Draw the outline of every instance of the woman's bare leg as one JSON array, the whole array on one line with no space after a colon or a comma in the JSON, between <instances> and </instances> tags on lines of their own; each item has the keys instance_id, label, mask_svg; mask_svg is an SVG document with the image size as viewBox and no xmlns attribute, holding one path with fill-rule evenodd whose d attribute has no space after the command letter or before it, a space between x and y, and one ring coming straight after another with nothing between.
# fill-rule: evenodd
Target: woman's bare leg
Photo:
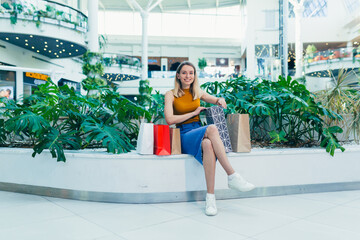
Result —
<instances>
[{"instance_id":1,"label":"woman's bare leg","mask_svg":"<svg viewBox=\"0 0 360 240\"><path fill-rule=\"evenodd\" d=\"M205 135L211 142L213 150L220 163L224 169L228 176L235 172L230 163L228 160L223 143L219 135L217 127L214 125L209 125L207 128Z\"/></svg>"},{"instance_id":2,"label":"woman's bare leg","mask_svg":"<svg viewBox=\"0 0 360 240\"><path fill-rule=\"evenodd\" d=\"M209 193L214 194L215 176L216 160L213 148L211 141L207 138L204 138L202 142L203 158L203 164L207 188L207 193Z\"/></svg>"}]
</instances>

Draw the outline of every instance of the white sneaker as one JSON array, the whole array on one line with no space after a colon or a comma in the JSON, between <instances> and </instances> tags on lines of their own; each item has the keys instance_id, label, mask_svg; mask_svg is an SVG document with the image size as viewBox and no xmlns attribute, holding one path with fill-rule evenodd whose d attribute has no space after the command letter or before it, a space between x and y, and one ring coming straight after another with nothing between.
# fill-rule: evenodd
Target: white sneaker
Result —
<instances>
[{"instance_id":1,"label":"white sneaker","mask_svg":"<svg viewBox=\"0 0 360 240\"><path fill-rule=\"evenodd\" d=\"M243 192L250 191L254 189L255 187L254 185L246 181L240 174L236 173L234 173L234 176L230 179L228 181L228 187L231 189L237 190Z\"/></svg>"},{"instance_id":2,"label":"white sneaker","mask_svg":"<svg viewBox=\"0 0 360 240\"><path fill-rule=\"evenodd\" d=\"M214 195L210 196L207 193L206 199L206 203L205 214L208 216L215 216L217 213L216 200Z\"/></svg>"}]
</instances>

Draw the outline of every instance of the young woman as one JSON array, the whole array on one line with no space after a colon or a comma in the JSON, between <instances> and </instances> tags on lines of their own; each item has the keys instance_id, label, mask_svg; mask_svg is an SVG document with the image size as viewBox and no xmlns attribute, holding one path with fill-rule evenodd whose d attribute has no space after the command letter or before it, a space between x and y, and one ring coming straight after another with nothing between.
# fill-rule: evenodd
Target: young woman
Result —
<instances>
[{"instance_id":1,"label":"young woman","mask_svg":"<svg viewBox=\"0 0 360 240\"><path fill-rule=\"evenodd\" d=\"M168 91L165 95L165 119L169 125L175 124L180 128L181 136L182 153L193 155L204 167L207 189L205 213L210 216L216 215L217 211L214 192L216 159L218 159L228 176L228 184L229 188L241 191L249 191L255 188L254 184L249 183L234 171L227 157L224 146L220 137L216 125L201 126L199 115L201 111L205 110L205 107L200 107L200 100L221 106L226 108L226 104L225 99L212 96L200 89L195 66L189 62L182 62L176 70L175 83L175 89Z\"/></svg>"}]
</instances>

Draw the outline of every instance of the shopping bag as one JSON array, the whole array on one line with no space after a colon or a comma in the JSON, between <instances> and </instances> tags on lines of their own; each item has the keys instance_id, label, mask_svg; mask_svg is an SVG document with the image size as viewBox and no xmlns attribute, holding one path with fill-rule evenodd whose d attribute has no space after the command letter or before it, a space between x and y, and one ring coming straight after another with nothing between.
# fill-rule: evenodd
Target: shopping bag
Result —
<instances>
[{"instance_id":1,"label":"shopping bag","mask_svg":"<svg viewBox=\"0 0 360 240\"><path fill-rule=\"evenodd\" d=\"M144 123L144 122L140 124L139 136L138 134L137 143L136 152L140 154L153 154L154 148L154 124L152 123Z\"/></svg>"},{"instance_id":2,"label":"shopping bag","mask_svg":"<svg viewBox=\"0 0 360 240\"><path fill-rule=\"evenodd\" d=\"M181 146L180 129L178 128L170 128L170 135L171 151L171 155L181 154Z\"/></svg>"},{"instance_id":3,"label":"shopping bag","mask_svg":"<svg viewBox=\"0 0 360 240\"><path fill-rule=\"evenodd\" d=\"M251 150L250 125L249 127L249 114L228 114L227 117L227 124L229 132L232 148L234 152L250 152Z\"/></svg>"},{"instance_id":4,"label":"shopping bag","mask_svg":"<svg viewBox=\"0 0 360 240\"><path fill-rule=\"evenodd\" d=\"M227 152L231 152L232 148L229 134L228 129L226 123L225 115L222 107L218 106L213 106L211 107L206 109L206 114L207 124L215 124L218 129L220 136L221 139L224 145L226 153Z\"/></svg>"},{"instance_id":5,"label":"shopping bag","mask_svg":"<svg viewBox=\"0 0 360 240\"><path fill-rule=\"evenodd\" d=\"M154 133L154 148L153 150L155 155L169 155L171 154L170 141L170 134L169 125L154 125L153 131Z\"/></svg>"}]
</instances>

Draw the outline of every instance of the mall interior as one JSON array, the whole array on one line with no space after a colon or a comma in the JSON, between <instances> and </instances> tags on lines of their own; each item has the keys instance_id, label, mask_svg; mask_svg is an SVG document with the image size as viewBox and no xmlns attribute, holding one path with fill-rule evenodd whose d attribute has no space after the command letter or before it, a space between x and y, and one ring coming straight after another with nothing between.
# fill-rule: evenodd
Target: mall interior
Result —
<instances>
[{"instance_id":1,"label":"mall interior","mask_svg":"<svg viewBox=\"0 0 360 240\"><path fill-rule=\"evenodd\" d=\"M102 77L111 86L116 86L119 93L130 100L139 95L139 82L147 79L154 92L162 94L173 88L176 69L184 61L190 61L196 66L200 83L221 82L242 76L251 79L261 79L276 82L279 75L288 76L303 84L313 93L334 87L344 68L350 72L347 82L359 82L360 75L360 0L51 0L0 0L0 96L20 103L35 92L50 79L58 86L66 85L82 94L86 93L81 82L87 77L83 71L83 55L89 52L100 53L104 69ZM97 151L69 152L67 163L57 163L48 152L31 158L32 150L0 147L0 239L28 240L32 239L91 240L177 239L319 240L360 239L360 189L359 164L360 148L356 139L347 145L344 154L337 150L334 158L318 148L301 150L252 148L251 153L228 153L229 159L240 172L258 187L252 192L239 194L226 189L225 173L220 169L216 171L217 182L215 188L219 213L211 218L204 214L205 183L203 170L190 156L182 155L168 157L140 156L136 153L110 154ZM360 88L358 83L351 86L355 92Z\"/></svg>"}]
</instances>

